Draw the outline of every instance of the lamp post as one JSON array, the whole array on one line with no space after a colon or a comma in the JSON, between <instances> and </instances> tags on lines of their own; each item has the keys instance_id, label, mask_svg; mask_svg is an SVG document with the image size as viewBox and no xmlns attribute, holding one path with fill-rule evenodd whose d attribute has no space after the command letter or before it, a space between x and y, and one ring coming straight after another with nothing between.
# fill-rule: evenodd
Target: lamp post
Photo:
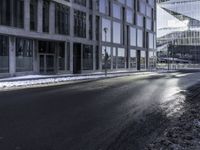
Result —
<instances>
[{"instance_id":1,"label":"lamp post","mask_svg":"<svg viewBox=\"0 0 200 150\"><path fill-rule=\"evenodd\" d=\"M108 58L108 54L106 50L106 45L104 50L105 54L104 63L105 67L104 65L105 69L105 76L107 76L107 64ZM107 36L108 28L106 27L104 28L105 36L105 42L107 42Z\"/></svg>"}]
</instances>

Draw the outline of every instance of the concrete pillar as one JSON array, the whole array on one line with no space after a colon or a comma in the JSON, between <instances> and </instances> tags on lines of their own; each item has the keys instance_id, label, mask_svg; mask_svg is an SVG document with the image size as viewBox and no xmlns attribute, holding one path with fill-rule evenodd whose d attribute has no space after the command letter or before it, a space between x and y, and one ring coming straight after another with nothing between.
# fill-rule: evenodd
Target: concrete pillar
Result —
<instances>
[{"instance_id":1,"label":"concrete pillar","mask_svg":"<svg viewBox=\"0 0 200 150\"><path fill-rule=\"evenodd\" d=\"M38 16L37 27L38 28L37 31L39 32L43 32L43 0L38 0L38 12L37 10L38 15L36 16Z\"/></svg>"},{"instance_id":2,"label":"concrete pillar","mask_svg":"<svg viewBox=\"0 0 200 150\"><path fill-rule=\"evenodd\" d=\"M89 25L90 27L89 22L90 24L89 17L89 13L86 13L86 39L89 39Z\"/></svg>"},{"instance_id":3,"label":"concrete pillar","mask_svg":"<svg viewBox=\"0 0 200 150\"><path fill-rule=\"evenodd\" d=\"M93 71L97 70L96 69L96 56L95 58L96 54L96 46L97 45L93 44Z\"/></svg>"},{"instance_id":4,"label":"concrete pillar","mask_svg":"<svg viewBox=\"0 0 200 150\"><path fill-rule=\"evenodd\" d=\"M70 72L73 73L73 42L70 42Z\"/></svg>"},{"instance_id":5,"label":"concrete pillar","mask_svg":"<svg viewBox=\"0 0 200 150\"><path fill-rule=\"evenodd\" d=\"M67 71L68 61L68 57L69 59L68 54L68 42L66 40L65 45L65 71Z\"/></svg>"},{"instance_id":6,"label":"concrete pillar","mask_svg":"<svg viewBox=\"0 0 200 150\"><path fill-rule=\"evenodd\" d=\"M70 7L70 36L74 36L74 9Z\"/></svg>"},{"instance_id":7,"label":"concrete pillar","mask_svg":"<svg viewBox=\"0 0 200 150\"><path fill-rule=\"evenodd\" d=\"M49 12L49 30L50 34L54 34L55 32L55 3L51 1L50 3Z\"/></svg>"},{"instance_id":8,"label":"concrete pillar","mask_svg":"<svg viewBox=\"0 0 200 150\"><path fill-rule=\"evenodd\" d=\"M9 72L11 76L14 76L16 71L16 38L15 37L11 37L10 35L9 40Z\"/></svg>"},{"instance_id":9,"label":"concrete pillar","mask_svg":"<svg viewBox=\"0 0 200 150\"><path fill-rule=\"evenodd\" d=\"M24 29L27 31L31 30L30 29L30 0L25 0L24 3Z\"/></svg>"}]
</instances>

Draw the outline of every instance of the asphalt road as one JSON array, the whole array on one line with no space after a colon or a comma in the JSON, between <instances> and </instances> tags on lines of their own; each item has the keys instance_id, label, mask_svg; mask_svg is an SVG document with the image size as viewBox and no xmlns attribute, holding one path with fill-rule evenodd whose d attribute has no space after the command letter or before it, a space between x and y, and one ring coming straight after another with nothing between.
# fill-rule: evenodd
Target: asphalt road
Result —
<instances>
[{"instance_id":1,"label":"asphalt road","mask_svg":"<svg viewBox=\"0 0 200 150\"><path fill-rule=\"evenodd\" d=\"M167 125L172 117L174 117L183 110L182 104L184 101L184 95L180 92L199 81L200 73L172 73L170 74L164 74L139 76L129 76L107 79L65 85L40 88L18 90L14 91L0 92L0 150L108 150L117 149L115 150L143 149L146 143L153 140Z\"/></svg>"}]
</instances>

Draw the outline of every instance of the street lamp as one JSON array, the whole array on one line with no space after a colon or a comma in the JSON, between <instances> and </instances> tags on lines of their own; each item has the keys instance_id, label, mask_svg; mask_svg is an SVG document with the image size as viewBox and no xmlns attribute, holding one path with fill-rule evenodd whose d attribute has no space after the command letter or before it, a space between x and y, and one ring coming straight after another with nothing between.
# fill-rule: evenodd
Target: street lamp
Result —
<instances>
[{"instance_id":1,"label":"street lamp","mask_svg":"<svg viewBox=\"0 0 200 150\"><path fill-rule=\"evenodd\" d=\"M105 69L105 76L107 76L107 66L108 58L108 54L106 50L106 45L104 50L105 54L104 63L105 67L104 65ZM105 43L107 40L107 36L108 28L106 27L104 28L105 36Z\"/></svg>"}]
</instances>

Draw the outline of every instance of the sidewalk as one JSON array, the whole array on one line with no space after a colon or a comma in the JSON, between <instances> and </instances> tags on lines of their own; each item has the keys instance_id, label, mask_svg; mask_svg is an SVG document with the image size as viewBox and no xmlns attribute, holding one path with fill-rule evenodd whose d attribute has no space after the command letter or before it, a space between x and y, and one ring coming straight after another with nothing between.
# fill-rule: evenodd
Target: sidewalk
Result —
<instances>
[{"instance_id":1,"label":"sidewalk","mask_svg":"<svg viewBox=\"0 0 200 150\"><path fill-rule=\"evenodd\" d=\"M4 91L9 90L26 88L35 87L40 87L57 85L61 84L72 83L87 81L100 79L116 77L125 76L136 75L152 75L158 73L156 72L127 72L120 71L122 72L109 72L106 78L103 72L100 72L87 74L73 75L75 74L59 75L31 75L15 77L12 77L0 79L0 91Z\"/></svg>"}]
</instances>

